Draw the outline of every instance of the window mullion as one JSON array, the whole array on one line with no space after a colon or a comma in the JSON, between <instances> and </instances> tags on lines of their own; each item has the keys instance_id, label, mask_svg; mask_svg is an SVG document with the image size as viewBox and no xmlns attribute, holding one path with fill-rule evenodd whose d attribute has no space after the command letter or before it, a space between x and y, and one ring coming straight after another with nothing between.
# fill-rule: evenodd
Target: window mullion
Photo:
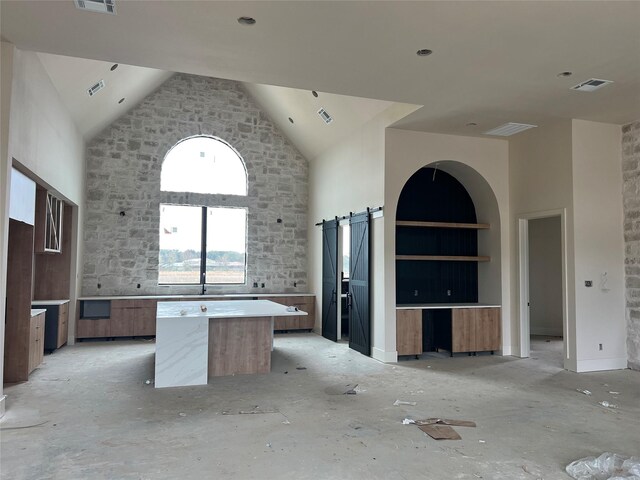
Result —
<instances>
[{"instance_id":1,"label":"window mullion","mask_svg":"<svg viewBox=\"0 0 640 480\"><path fill-rule=\"evenodd\" d=\"M207 235L207 207L203 205L202 210L202 217L201 240L201 252L200 273L201 285L205 286L206 282L206 267L207 247L206 243Z\"/></svg>"}]
</instances>

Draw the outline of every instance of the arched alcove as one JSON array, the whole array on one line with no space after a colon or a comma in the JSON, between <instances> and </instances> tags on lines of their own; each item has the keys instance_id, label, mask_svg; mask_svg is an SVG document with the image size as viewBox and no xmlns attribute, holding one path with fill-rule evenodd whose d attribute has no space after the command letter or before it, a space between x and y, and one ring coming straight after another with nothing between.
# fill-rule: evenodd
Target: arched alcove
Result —
<instances>
[{"instance_id":1,"label":"arched alcove","mask_svg":"<svg viewBox=\"0 0 640 480\"><path fill-rule=\"evenodd\" d=\"M409 259L396 261L396 304L442 303L481 303L500 304L502 299L500 230L501 224L497 200L489 184L477 171L465 164L453 161L442 161L427 165L413 174L405 184L399 198L396 213L396 221L441 222L452 224L489 224L489 228L417 227L398 225L396 229L396 254L404 258L409 255ZM458 257L487 257L488 261L462 260ZM441 258L424 261L424 256Z\"/></svg>"}]
</instances>

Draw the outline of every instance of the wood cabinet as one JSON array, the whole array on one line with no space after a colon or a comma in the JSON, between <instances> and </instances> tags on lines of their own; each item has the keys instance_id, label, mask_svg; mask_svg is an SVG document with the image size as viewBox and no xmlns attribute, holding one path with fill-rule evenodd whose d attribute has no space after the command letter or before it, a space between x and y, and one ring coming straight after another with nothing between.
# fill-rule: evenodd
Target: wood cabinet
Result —
<instances>
[{"instance_id":1,"label":"wood cabinet","mask_svg":"<svg viewBox=\"0 0 640 480\"><path fill-rule=\"evenodd\" d=\"M44 332L44 348L45 352L50 353L64 345L67 341L68 336L69 308L69 300L38 300L32 302L32 307L46 309Z\"/></svg>"},{"instance_id":2,"label":"wood cabinet","mask_svg":"<svg viewBox=\"0 0 640 480\"><path fill-rule=\"evenodd\" d=\"M431 312L442 312L432 319L437 324L423 331L423 309L397 309L396 314L396 347L398 355L420 355L423 351L423 345L427 344L432 345L434 350L443 349L452 353L495 351L500 349L501 341L501 312L499 307L440 308L434 309L425 308ZM434 338L422 338L432 334ZM429 327L429 317L427 317L427 327Z\"/></svg>"},{"instance_id":3,"label":"wood cabinet","mask_svg":"<svg viewBox=\"0 0 640 480\"><path fill-rule=\"evenodd\" d=\"M95 338L110 337L110 318L92 318L88 319L77 319L76 336L78 339L87 338Z\"/></svg>"},{"instance_id":4,"label":"wood cabinet","mask_svg":"<svg viewBox=\"0 0 640 480\"><path fill-rule=\"evenodd\" d=\"M396 335L397 351L398 355L419 355L423 353L422 326L422 310L414 309L406 310L397 310L396 317Z\"/></svg>"},{"instance_id":5,"label":"wood cabinet","mask_svg":"<svg viewBox=\"0 0 640 480\"><path fill-rule=\"evenodd\" d=\"M451 353L464 352L471 352L494 351L499 349L501 337L500 332L500 321L501 317L499 308L477 308L472 309L452 309L452 342Z\"/></svg>"},{"instance_id":6,"label":"wood cabinet","mask_svg":"<svg viewBox=\"0 0 640 480\"><path fill-rule=\"evenodd\" d=\"M136 300L136 312L133 327L133 336L154 336L156 333L156 320L157 300Z\"/></svg>"},{"instance_id":7,"label":"wood cabinet","mask_svg":"<svg viewBox=\"0 0 640 480\"><path fill-rule=\"evenodd\" d=\"M305 312L309 315L274 317L274 330L278 331L289 330L310 330L314 328L315 324L315 296L290 296L288 297L269 297L264 299L283 305L296 307L300 310Z\"/></svg>"},{"instance_id":8,"label":"wood cabinet","mask_svg":"<svg viewBox=\"0 0 640 480\"><path fill-rule=\"evenodd\" d=\"M45 312L43 312L30 318L29 341L28 372L29 374L38 366L42 363L44 352L44 336L45 316Z\"/></svg>"}]
</instances>

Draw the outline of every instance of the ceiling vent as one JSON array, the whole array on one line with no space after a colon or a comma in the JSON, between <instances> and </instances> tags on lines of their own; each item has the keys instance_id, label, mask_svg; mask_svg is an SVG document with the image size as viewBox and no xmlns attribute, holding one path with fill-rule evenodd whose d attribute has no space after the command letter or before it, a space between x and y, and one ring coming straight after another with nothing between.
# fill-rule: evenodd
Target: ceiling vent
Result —
<instances>
[{"instance_id":1,"label":"ceiling vent","mask_svg":"<svg viewBox=\"0 0 640 480\"><path fill-rule=\"evenodd\" d=\"M102 13L116 14L115 7L115 0L74 0L75 4L78 9L85 10Z\"/></svg>"},{"instance_id":2,"label":"ceiling vent","mask_svg":"<svg viewBox=\"0 0 640 480\"><path fill-rule=\"evenodd\" d=\"M98 92L105 87L105 85L104 80L101 80L87 90L87 92L90 97L95 95Z\"/></svg>"},{"instance_id":3,"label":"ceiling vent","mask_svg":"<svg viewBox=\"0 0 640 480\"><path fill-rule=\"evenodd\" d=\"M330 124L333 120L333 119L327 111L323 108L321 108L317 112L326 124Z\"/></svg>"},{"instance_id":4,"label":"ceiling vent","mask_svg":"<svg viewBox=\"0 0 640 480\"><path fill-rule=\"evenodd\" d=\"M529 129L537 127L537 125L526 124L516 123L507 123L488 131L484 132L485 135L504 136L510 136Z\"/></svg>"},{"instance_id":5,"label":"ceiling vent","mask_svg":"<svg viewBox=\"0 0 640 480\"><path fill-rule=\"evenodd\" d=\"M586 81L572 87L570 89L585 92L592 92L605 86L614 82L612 81L600 79L590 79Z\"/></svg>"}]
</instances>

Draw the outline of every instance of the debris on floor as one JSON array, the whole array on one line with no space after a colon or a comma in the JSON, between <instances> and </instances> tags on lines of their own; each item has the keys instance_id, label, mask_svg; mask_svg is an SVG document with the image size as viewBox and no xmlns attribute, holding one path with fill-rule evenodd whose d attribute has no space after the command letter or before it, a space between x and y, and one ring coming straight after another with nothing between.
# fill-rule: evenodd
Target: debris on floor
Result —
<instances>
[{"instance_id":1,"label":"debris on floor","mask_svg":"<svg viewBox=\"0 0 640 480\"><path fill-rule=\"evenodd\" d=\"M598 457L586 457L575 461L569 464L566 468L566 472L573 478L577 480L620 480L625 479L634 480L640 478L640 457L630 457L608 452L604 452Z\"/></svg>"},{"instance_id":2,"label":"debris on floor","mask_svg":"<svg viewBox=\"0 0 640 480\"><path fill-rule=\"evenodd\" d=\"M308 368L304 367L296 367L296 370L305 370Z\"/></svg>"},{"instance_id":3,"label":"debris on floor","mask_svg":"<svg viewBox=\"0 0 640 480\"><path fill-rule=\"evenodd\" d=\"M476 427L476 423L472 421L435 418L430 418L423 420L413 420L409 418L405 418L402 423L405 424L415 424L423 432L436 440L460 440L461 436L451 427L453 426ZM480 443L485 443L481 439Z\"/></svg>"},{"instance_id":4,"label":"debris on floor","mask_svg":"<svg viewBox=\"0 0 640 480\"><path fill-rule=\"evenodd\" d=\"M413 401L409 401L397 400L392 404L395 406L407 405L408 406L416 406L417 403Z\"/></svg>"},{"instance_id":5,"label":"debris on floor","mask_svg":"<svg viewBox=\"0 0 640 480\"><path fill-rule=\"evenodd\" d=\"M263 409L259 406L254 406L250 408L245 410L241 409L236 411L226 410L222 412L222 415L235 415L260 414L277 413L281 413L275 409Z\"/></svg>"},{"instance_id":6,"label":"debris on floor","mask_svg":"<svg viewBox=\"0 0 640 480\"><path fill-rule=\"evenodd\" d=\"M359 384L348 384L344 385L340 384L341 385L336 385L325 388L325 393L329 395L355 395L359 392L356 390Z\"/></svg>"},{"instance_id":7,"label":"debris on floor","mask_svg":"<svg viewBox=\"0 0 640 480\"><path fill-rule=\"evenodd\" d=\"M601 406L614 409L618 408L618 406L607 401L600 401L602 402L598 402Z\"/></svg>"},{"instance_id":8,"label":"debris on floor","mask_svg":"<svg viewBox=\"0 0 640 480\"><path fill-rule=\"evenodd\" d=\"M614 395L619 395L620 393L621 392L614 391L610 391L607 393Z\"/></svg>"},{"instance_id":9,"label":"debris on floor","mask_svg":"<svg viewBox=\"0 0 640 480\"><path fill-rule=\"evenodd\" d=\"M584 394L589 396L593 394L588 390L576 389L576 391L577 391Z\"/></svg>"}]
</instances>

